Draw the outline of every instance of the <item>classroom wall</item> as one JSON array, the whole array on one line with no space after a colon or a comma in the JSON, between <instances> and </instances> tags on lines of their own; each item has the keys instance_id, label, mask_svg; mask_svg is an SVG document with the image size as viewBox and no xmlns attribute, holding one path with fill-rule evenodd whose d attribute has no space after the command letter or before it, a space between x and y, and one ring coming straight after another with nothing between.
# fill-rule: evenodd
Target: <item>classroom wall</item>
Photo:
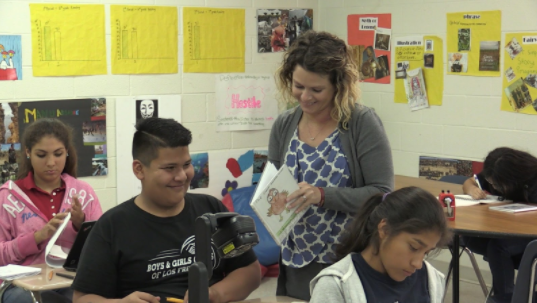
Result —
<instances>
[{"instance_id":1,"label":"classroom wall","mask_svg":"<svg viewBox=\"0 0 537 303\"><path fill-rule=\"evenodd\" d=\"M423 155L475 160L482 161L488 152L497 146L507 146L524 150L537 156L537 116L527 115L500 111L502 91L502 77L479 77L444 75L443 106L434 106L429 109L410 112L407 104L393 103L394 77L392 72L391 85L365 83L361 84L363 103L374 108L383 122L392 147L395 172L397 174L418 177L419 156ZM412 35L437 35L444 40L444 54L446 54L446 14L450 12L501 10L502 20L502 46L505 33L514 32L534 31L537 27L537 19L533 16L537 8L537 1L523 0L515 2L487 0L383 0L371 1L343 0L320 1L321 29L347 39L347 15L352 14L377 13L392 13L392 40L397 37ZM446 55L442 60L446 67ZM502 47L502 67L504 52ZM395 56L392 50L392 63Z\"/></svg>"},{"instance_id":2,"label":"classroom wall","mask_svg":"<svg viewBox=\"0 0 537 303\"><path fill-rule=\"evenodd\" d=\"M182 97L182 123L193 132L193 142L190 148L191 152L267 147L270 130L256 131L216 132L216 123L214 74L182 73L183 55L183 46L181 8L185 6L196 7L220 7L245 9L246 27L246 73L274 73L282 58L282 53L264 54L257 54L257 29L256 8L314 8L314 28L318 28L318 0L137 0L68 0L48 1L0 0L0 34L22 35L23 53L23 81L0 81L0 102L5 102L88 97L107 97L107 128L109 175L105 177L95 177L81 178L93 186L105 211L116 205L116 161L115 98L122 96L180 94ZM31 32L29 3L42 3L40 2L66 3L105 4L106 16L106 35L108 75L72 77L32 77ZM148 75L112 75L110 64L110 4L145 5L177 6L179 14L179 74Z\"/></svg>"},{"instance_id":3,"label":"classroom wall","mask_svg":"<svg viewBox=\"0 0 537 303\"><path fill-rule=\"evenodd\" d=\"M417 177L419 172L419 155L476 160L482 161L488 152L497 146L507 146L524 150L537 156L537 116L500 111L502 91L502 77L479 77L444 75L443 106L434 106L429 109L410 112L407 104L393 103L394 77L392 72L391 85L361 83L362 103L374 108L383 122L392 148L395 172L397 174ZM505 33L514 32L535 31L537 27L537 19L533 16L537 9L537 1L523 0L517 2L486 0L388 0L367 1L346 0L320 0L320 29L333 33L345 39L347 35L347 15L352 14L379 13L392 13L392 39L403 36L414 35L437 35L444 40L444 54L446 54L446 14L450 12L466 12L489 10L501 10L502 45L505 45L504 37ZM468 257L464 255L461 259L461 278L475 281L476 277L472 270ZM481 256L476 255L479 266L485 274L487 283L491 282L488 264L482 260ZM444 250L435 259L443 266L447 266L451 258L448 250ZM447 54L443 59L445 75L446 60ZM392 51L392 63L395 56ZM501 64L503 70L503 54Z\"/></svg>"}]
</instances>

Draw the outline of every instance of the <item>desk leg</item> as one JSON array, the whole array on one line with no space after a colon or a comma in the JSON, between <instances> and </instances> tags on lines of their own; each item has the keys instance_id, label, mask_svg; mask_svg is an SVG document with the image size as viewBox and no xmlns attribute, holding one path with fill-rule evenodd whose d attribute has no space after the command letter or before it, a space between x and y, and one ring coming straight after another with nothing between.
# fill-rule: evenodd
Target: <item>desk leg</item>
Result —
<instances>
[{"instance_id":1,"label":"desk leg","mask_svg":"<svg viewBox=\"0 0 537 303\"><path fill-rule=\"evenodd\" d=\"M30 293L34 302L35 303L42 303L42 301L41 296L39 291L34 291L36 292L30 291Z\"/></svg>"},{"instance_id":2,"label":"desk leg","mask_svg":"<svg viewBox=\"0 0 537 303\"><path fill-rule=\"evenodd\" d=\"M453 266L452 287L452 302L455 303L459 303L459 245L460 247L459 240L459 235L455 235L453 239L452 262Z\"/></svg>"}]
</instances>

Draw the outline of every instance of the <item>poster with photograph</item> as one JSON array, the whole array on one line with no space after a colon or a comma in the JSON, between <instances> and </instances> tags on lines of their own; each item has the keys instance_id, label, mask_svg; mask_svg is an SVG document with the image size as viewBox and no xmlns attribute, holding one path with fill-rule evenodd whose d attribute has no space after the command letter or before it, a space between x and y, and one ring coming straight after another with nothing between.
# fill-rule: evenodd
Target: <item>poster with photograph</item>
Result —
<instances>
[{"instance_id":1,"label":"poster with photograph","mask_svg":"<svg viewBox=\"0 0 537 303\"><path fill-rule=\"evenodd\" d=\"M481 173L482 162L473 161L448 158L442 158L426 156L420 156L419 161L419 178L441 181L449 179L449 176L458 176L471 177L475 173Z\"/></svg>"},{"instance_id":2,"label":"poster with photograph","mask_svg":"<svg viewBox=\"0 0 537 303\"><path fill-rule=\"evenodd\" d=\"M96 167L95 160L97 157L100 164L107 166L106 143L107 145L106 128L106 98L93 98L91 99L75 99L36 101L14 103L1 103L4 114L2 124L6 125L6 131L0 139L1 144L5 143L10 145L7 153L11 153L13 148L18 154L20 147L20 138L22 138L25 129L33 122L42 118L57 118L72 127L74 145L77 151L77 177L92 176L102 176L107 174L107 170L101 169L98 174L95 174ZM12 165L8 170L16 173L17 169ZM101 146L97 150L96 146Z\"/></svg>"},{"instance_id":3,"label":"poster with photograph","mask_svg":"<svg viewBox=\"0 0 537 303\"><path fill-rule=\"evenodd\" d=\"M135 126L138 120L151 117L172 118L181 123L181 96L177 95L152 95L150 96L142 96L120 97L116 98L116 128L116 164L117 170L116 174L117 188L117 204L121 203L135 196L141 192L141 183L134 175L132 169L133 158L132 157L132 142L135 131Z\"/></svg>"},{"instance_id":4,"label":"poster with photograph","mask_svg":"<svg viewBox=\"0 0 537 303\"><path fill-rule=\"evenodd\" d=\"M407 95L409 108L412 111L423 109L429 107L429 103L427 97L426 84L424 80L421 67L416 69L410 70L407 71L407 76L405 80L405 90Z\"/></svg>"},{"instance_id":5,"label":"poster with photograph","mask_svg":"<svg viewBox=\"0 0 537 303\"><path fill-rule=\"evenodd\" d=\"M500 76L499 63L499 41L501 41L501 11L497 10L494 11L460 12L447 14L447 39L448 67L447 73L454 75L483 76ZM460 60L456 58L460 56ZM464 64L461 60L465 60Z\"/></svg>"},{"instance_id":6,"label":"poster with photograph","mask_svg":"<svg viewBox=\"0 0 537 303\"><path fill-rule=\"evenodd\" d=\"M443 96L443 87L444 67L442 63L434 60L441 60L438 58L443 58L443 42L441 38L436 36L407 36L395 39L393 43L393 49L395 53L395 73L395 85L394 102L399 103L408 103L409 101L406 90L405 82L408 76L408 71L420 68L425 82L427 84L425 88L429 105L441 105Z\"/></svg>"},{"instance_id":7,"label":"poster with photograph","mask_svg":"<svg viewBox=\"0 0 537 303\"><path fill-rule=\"evenodd\" d=\"M258 53L275 52L284 52L300 34L313 28L313 9L257 9L257 23Z\"/></svg>"},{"instance_id":8,"label":"poster with photograph","mask_svg":"<svg viewBox=\"0 0 537 303\"><path fill-rule=\"evenodd\" d=\"M192 165L194 169L194 175L191 181L190 185L190 189L203 188L209 188L209 160L208 153L195 153L191 155Z\"/></svg>"},{"instance_id":9,"label":"poster with photograph","mask_svg":"<svg viewBox=\"0 0 537 303\"><path fill-rule=\"evenodd\" d=\"M0 66L0 81L5 80L22 80L22 56L21 35L0 35L0 53L1 57Z\"/></svg>"},{"instance_id":10,"label":"poster with photograph","mask_svg":"<svg viewBox=\"0 0 537 303\"><path fill-rule=\"evenodd\" d=\"M391 66L391 14L366 14L362 15L349 15L347 19L348 33L348 44L352 47L355 58L359 66L360 81L367 82L385 84L389 84L391 80L390 74Z\"/></svg>"},{"instance_id":11,"label":"poster with photograph","mask_svg":"<svg viewBox=\"0 0 537 303\"><path fill-rule=\"evenodd\" d=\"M503 91L501 105L501 110L505 111L537 115L537 67L534 63L537 52L537 32L529 32L525 33L509 33L505 35L505 45L499 48L504 52L504 63L502 71L504 75L502 82Z\"/></svg>"},{"instance_id":12,"label":"poster with photograph","mask_svg":"<svg viewBox=\"0 0 537 303\"><path fill-rule=\"evenodd\" d=\"M268 150L266 149L254 149L254 154L253 171L252 184L256 185L259 181L266 165L268 160Z\"/></svg>"}]
</instances>

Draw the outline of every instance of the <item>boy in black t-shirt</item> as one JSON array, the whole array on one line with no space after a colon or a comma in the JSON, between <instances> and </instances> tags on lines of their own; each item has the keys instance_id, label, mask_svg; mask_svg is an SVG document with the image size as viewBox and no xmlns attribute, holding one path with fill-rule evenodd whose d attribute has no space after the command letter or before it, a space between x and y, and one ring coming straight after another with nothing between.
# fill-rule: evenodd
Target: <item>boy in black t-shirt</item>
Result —
<instances>
[{"instance_id":1,"label":"boy in black t-shirt","mask_svg":"<svg viewBox=\"0 0 537 303\"><path fill-rule=\"evenodd\" d=\"M141 194L115 207L103 215L94 227L84 247L76 277L72 286L74 290L73 303L108 302L119 299L123 302L165 302L167 297L188 298L188 268L194 262L195 252L194 220L201 214L227 211L224 205L212 196L186 193L194 173L188 146L191 141L191 132L172 119L150 118L139 121L133 141L133 172L142 184ZM209 297L212 303L236 301L244 299L259 286L261 277L259 264L252 250L234 259L220 259L213 248L213 275L210 282Z\"/></svg>"}]
</instances>

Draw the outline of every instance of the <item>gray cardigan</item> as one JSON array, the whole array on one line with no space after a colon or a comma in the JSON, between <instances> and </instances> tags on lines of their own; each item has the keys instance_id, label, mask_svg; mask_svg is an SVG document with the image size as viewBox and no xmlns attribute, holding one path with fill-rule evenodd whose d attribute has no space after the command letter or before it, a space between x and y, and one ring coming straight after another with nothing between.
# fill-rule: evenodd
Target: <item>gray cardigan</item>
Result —
<instances>
[{"instance_id":1,"label":"gray cardigan","mask_svg":"<svg viewBox=\"0 0 537 303\"><path fill-rule=\"evenodd\" d=\"M339 123L340 138L343 150L349 165L352 181L352 188L342 188L330 187L324 188L325 194L325 202L324 207L334 210L355 213L371 195L376 193L391 192L394 187L394 175L392 157L389 142L380 119L373 110L361 105L356 105L346 131ZM284 160L290 142L302 115L300 106L285 112L278 116L273 126L270 134L268 159L279 169Z\"/></svg>"},{"instance_id":2,"label":"gray cardigan","mask_svg":"<svg viewBox=\"0 0 537 303\"><path fill-rule=\"evenodd\" d=\"M326 302L341 303L367 303L364 289L359 276L352 261L352 253L331 266L324 269L310 282L310 290L311 296L310 303ZM444 284L445 280L442 274L426 261L423 261L427 269L428 277L428 286L431 303L441 303L445 291Z\"/></svg>"}]
</instances>

